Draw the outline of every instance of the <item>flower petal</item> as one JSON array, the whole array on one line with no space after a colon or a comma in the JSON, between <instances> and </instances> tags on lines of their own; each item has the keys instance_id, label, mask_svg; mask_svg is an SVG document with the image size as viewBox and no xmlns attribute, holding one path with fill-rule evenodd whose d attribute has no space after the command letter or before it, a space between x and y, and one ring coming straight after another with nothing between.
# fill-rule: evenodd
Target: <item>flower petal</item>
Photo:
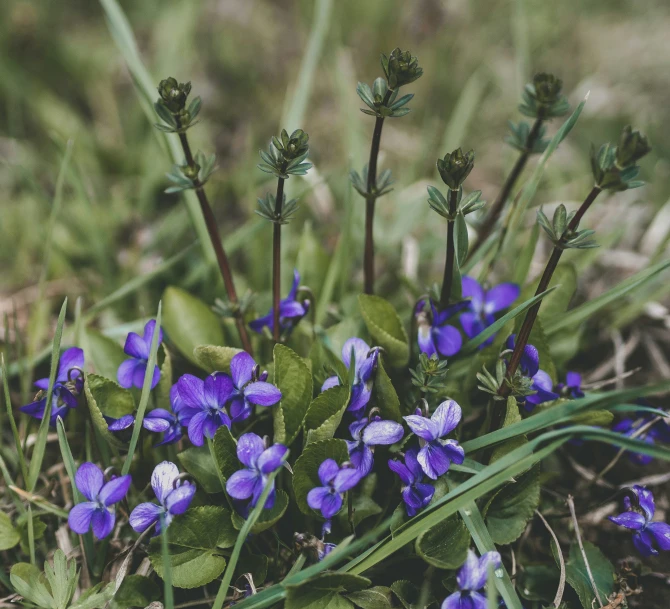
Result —
<instances>
[{"instance_id":1,"label":"flower petal","mask_svg":"<svg viewBox=\"0 0 670 609\"><path fill-rule=\"evenodd\" d=\"M568 371L566 375L566 383L569 388L581 388L581 374L572 371Z\"/></svg>"},{"instance_id":2,"label":"flower petal","mask_svg":"<svg viewBox=\"0 0 670 609\"><path fill-rule=\"evenodd\" d=\"M136 417L132 414L127 414L115 420L109 419L105 417L108 421L108 429L113 432L123 431L123 430L127 429L133 425Z\"/></svg>"},{"instance_id":3,"label":"flower petal","mask_svg":"<svg viewBox=\"0 0 670 609\"><path fill-rule=\"evenodd\" d=\"M84 369L84 353L82 349L75 347L71 347L64 351L60 358L58 372L56 380L61 382L65 382L69 380L73 380L81 376L81 372L72 370L72 374L68 372L73 368Z\"/></svg>"},{"instance_id":4,"label":"flower petal","mask_svg":"<svg viewBox=\"0 0 670 609\"><path fill-rule=\"evenodd\" d=\"M361 420L352 422L349 426L349 431L352 438L358 443L361 439L361 435L363 430L368 424L368 419L363 419Z\"/></svg>"},{"instance_id":5,"label":"flower petal","mask_svg":"<svg viewBox=\"0 0 670 609\"><path fill-rule=\"evenodd\" d=\"M457 591L448 596L442 603L441 609L463 609L461 602L461 592Z\"/></svg>"},{"instance_id":6,"label":"flower petal","mask_svg":"<svg viewBox=\"0 0 670 609\"><path fill-rule=\"evenodd\" d=\"M362 437L365 444L370 445L391 445L401 440L404 434L403 426L394 421L384 420L370 422L364 429Z\"/></svg>"},{"instance_id":7,"label":"flower petal","mask_svg":"<svg viewBox=\"0 0 670 609\"><path fill-rule=\"evenodd\" d=\"M648 556L657 555L658 551L653 546L653 536L648 531L638 531L633 536L633 543L642 556Z\"/></svg>"},{"instance_id":8,"label":"flower petal","mask_svg":"<svg viewBox=\"0 0 670 609\"><path fill-rule=\"evenodd\" d=\"M158 521L160 516L164 509L163 507L153 503L146 502L138 505L132 510L129 519L129 523L135 532L141 533Z\"/></svg>"},{"instance_id":9,"label":"flower petal","mask_svg":"<svg viewBox=\"0 0 670 609\"><path fill-rule=\"evenodd\" d=\"M426 417L419 415L409 415L403 417L413 433L414 433L419 437L427 441L431 441L437 439L439 436L439 429L436 423L432 420Z\"/></svg>"},{"instance_id":10,"label":"flower petal","mask_svg":"<svg viewBox=\"0 0 670 609\"><path fill-rule=\"evenodd\" d=\"M107 537L113 530L115 522L115 513L111 512L107 509L102 509L98 508L93 514L91 520L91 526L93 533L97 539L102 539Z\"/></svg>"},{"instance_id":11,"label":"flower petal","mask_svg":"<svg viewBox=\"0 0 670 609\"><path fill-rule=\"evenodd\" d=\"M89 531L91 520L93 515L98 508L97 502L87 501L75 505L70 511L68 518L68 523L72 531L78 534L84 534Z\"/></svg>"},{"instance_id":12,"label":"flower petal","mask_svg":"<svg viewBox=\"0 0 670 609\"><path fill-rule=\"evenodd\" d=\"M417 459L426 475L430 478L434 480L448 471L451 462L441 445L435 442L430 442L420 449Z\"/></svg>"},{"instance_id":13,"label":"flower petal","mask_svg":"<svg viewBox=\"0 0 670 609\"><path fill-rule=\"evenodd\" d=\"M203 411L195 415L188 424L188 431L189 440L196 446L203 446L205 434L204 426L209 417L208 413Z\"/></svg>"},{"instance_id":14,"label":"flower petal","mask_svg":"<svg viewBox=\"0 0 670 609\"><path fill-rule=\"evenodd\" d=\"M440 404L430 418L437 425L437 437L443 437L455 429L459 423L462 417L462 411L460 405L453 400L446 400Z\"/></svg>"},{"instance_id":15,"label":"flower petal","mask_svg":"<svg viewBox=\"0 0 670 609\"><path fill-rule=\"evenodd\" d=\"M461 349L462 343L462 337L460 333L455 327L448 325L442 326L433 326L432 331L432 338L439 353L444 356L448 357L456 354Z\"/></svg>"},{"instance_id":16,"label":"flower petal","mask_svg":"<svg viewBox=\"0 0 670 609\"><path fill-rule=\"evenodd\" d=\"M463 463L464 459L464 451L457 441L451 439L446 441L442 443L442 448L445 454L450 461L459 465Z\"/></svg>"},{"instance_id":17,"label":"flower petal","mask_svg":"<svg viewBox=\"0 0 670 609\"><path fill-rule=\"evenodd\" d=\"M78 469L75 475L75 480L78 490L90 501L96 500L104 482L103 472L98 466L90 462L84 462Z\"/></svg>"},{"instance_id":18,"label":"flower petal","mask_svg":"<svg viewBox=\"0 0 670 609\"><path fill-rule=\"evenodd\" d=\"M418 460L418 448L409 448L405 453L405 463L407 467L417 481L423 478L423 471L421 466Z\"/></svg>"},{"instance_id":19,"label":"flower petal","mask_svg":"<svg viewBox=\"0 0 670 609\"><path fill-rule=\"evenodd\" d=\"M622 526L628 529L637 530L641 530L645 527L646 521L643 515L637 512L628 511L630 512L624 512L616 516L610 516L608 519L612 522L620 526Z\"/></svg>"},{"instance_id":20,"label":"flower petal","mask_svg":"<svg viewBox=\"0 0 670 609\"><path fill-rule=\"evenodd\" d=\"M476 580L475 585L470 589L477 590L483 588L486 584L488 576L488 570L490 565L492 565L494 570L499 568L502 563L500 554L496 551L488 551L479 558L476 576Z\"/></svg>"},{"instance_id":21,"label":"flower petal","mask_svg":"<svg viewBox=\"0 0 670 609\"><path fill-rule=\"evenodd\" d=\"M226 483L226 490L229 495L236 499L247 499L253 495L256 484L261 478L260 474L256 471L248 469L244 469L236 472L229 477Z\"/></svg>"},{"instance_id":22,"label":"flower petal","mask_svg":"<svg viewBox=\"0 0 670 609\"><path fill-rule=\"evenodd\" d=\"M188 508L196 492L196 485L186 482L168 494L165 501L166 508L170 514L175 515L183 514Z\"/></svg>"},{"instance_id":23,"label":"flower petal","mask_svg":"<svg viewBox=\"0 0 670 609\"><path fill-rule=\"evenodd\" d=\"M414 477L410 470L407 467L407 466L399 461L390 459L388 462L389 469L398 475L403 484L407 485L411 485L414 481Z\"/></svg>"},{"instance_id":24,"label":"flower petal","mask_svg":"<svg viewBox=\"0 0 670 609\"><path fill-rule=\"evenodd\" d=\"M330 493L330 489L326 487L315 487L308 492L307 498L307 502L310 508L316 510L320 510L324 500Z\"/></svg>"},{"instance_id":25,"label":"flower petal","mask_svg":"<svg viewBox=\"0 0 670 609\"><path fill-rule=\"evenodd\" d=\"M281 400L282 395L280 390L270 383L258 381L247 385L244 390L244 395L246 399L253 404L264 406L271 406L277 403Z\"/></svg>"},{"instance_id":26,"label":"flower petal","mask_svg":"<svg viewBox=\"0 0 670 609\"><path fill-rule=\"evenodd\" d=\"M470 298L470 309L477 313L481 312L484 306L485 298L485 292L481 284L475 279L465 275L462 279L462 294L463 298Z\"/></svg>"},{"instance_id":27,"label":"flower petal","mask_svg":"<svg viewBox=\"0 0 670 609\"><path fill-rule=\"evenodd\" d=\"M149 346L141 336L134 332L130 332L127 336L124 347L124 352L128 355L135 359L148 360L149 356Z\"/></svg>"},{"instance_id":28,"label":"flower petal","mask_svg":"<svg viewBox=\"0 0 670 609\"><path fill-rule=\"evenodd\" d=\"M335 477L339 471L340 468L335 460L330 458L323 461L319 467L318 471L318 475L320 480L323 485L328 485Z\"/></svg>"},{"instance_id":29,"label":"flower petal","mask_svg":"<svg viewBox=\"0 0 670 609\"><path fill-rule=\"evenodd\" d=\"M420 351L429 357L437 353L433 339L431 330L431 326L423 325L418 328L417 337Z\"/></svg>"},{"instance_id":30,"label":"flower petal","mask_svg":"<svg viewBox=\"0 0 670 609\"><path fill-rule=\"evenodd\" d=\"M358 484L361 478L360 472L353 468L342 468L337 474L333 480L332 484L336 491L341 492L349 490Z\"/></svg>"},{"instance_id":31,"label":"flower petal","mask_svg":"<svg viewBox=\"0 0 670 609\"><path fill-rule=\"evenodd\" d=\"M280 444L276 444L264 450L258 459L257 464L258 469L264 474L268 474L281 467L284 457L289 449L285 446Z\"/></svg>"},{"instance_id":32,"label":"flower petal","mask_svg":"<svg viewBox=\"0 0 670 609\"><path fill-rule=\"evenodd\" d=\"M235 355L230 362L230 368L231 374L234 384L237 389L241 389L245 385L251 381L253 373L256 363L249 353L243 351Z\"/></svg>"},{"instance_id":33,"label":"flower petal","mask_svg":"<svg viewBox=\"0 0 670 609\"><path fill-rule=\"evenodd\" d=\"M240 462L248 468L255 468L258 459L265 449L264 441L261 437L254 433L248 433L241 435L237 443L237 455Z\"/></svg>"},{"instance_id":34,"label":"flower petal","mask_svg":"<svg viewBox=\"0 0 670 609\"><path fill-rule=\"evenodd\" d=\"M206 377L204 384L204 391L205 403L212 408L219 408L225 405L234 391L233 379L225 373L216 372Z\"/></svg>"},{"instance_id":35,"label":"flower petal","mask_svg":"<svg viewBox=\"0 0 670 609\"><path fill-rule=\"evenodd\" d=\"M670 525L663 522L653 522L648 525L647 529L653 536L661 550L665 551L670 550Z\"/></svg>"},{"instance_id":36,"label":"flower petal","mask_svg":"<svg viewBox=\"0 0 670 609\"><path fill-rule=\"evenodd\" d=\"M469 549L465 562L460 569L457 575L457 581L458 585L461 590L476 590L480 588L477 587L479 575L478 571L479 565L479 560L473 550Z\"/></svg>"},{"instance_id":37,"label":"flower petal","mask_svg":"<svg viewBox=\"0 0 670 609\"><path fill-rule=\"evenodd\" d=\"M363 361L366 359L370 349L369 345L361 339L356 337L352 337L345 342L342 348L342 359L346 367L350 369L352 350L353 350L355 361L355 368L358 369Z\"/></svg>"},{"instance_id":38,"label":"flower petal","mask_svg":"<svg viewBox=\"0 0 670 609\"><path fill-rule=\"evenodd\" d=\"M331 494L329 493L323 500L321 506L321 511L324 518L329 519L333 517L341 509L343 501L341 496L339 493Z\"/></svg>"},{"instance_id":39,"label":"flower petal","mask_svg":"<svg viewBox=\"0 0 670 609\"><path fill-rule=\"evenodd\" d=\"M152 343L156 325L156 320L153 319L148 321L145 325L143 335L147 350L147 354L151 347L151 343ZM159 328L159 333L157 346L161 344L163 340L163 333L162 328Z\"/></svg>"},{"instance_id":40,"label":"flower petal","mask_svg":"<svg viewBox=\"0 0 670 609\"><path fill-rule=\"evenodd\" d=\"M269 314L253 321L249 322L249 326L254 332L262 333L264 327L268 327L272 330L273 320L272 309Z\"/></svg>"},{"instance_id":41,"label":"flower petal","mask_svg":"<svg viewBox=\"0 0 670 609\"><path fill-rule=\"evenodd\" d=\"M347 411L355 413L365 408L369 402L371 397L371 387L368 387L364 382L359 382L352 387L351 395Z\"/></svg>"},{"instance_id":42,"label":"flower petal","mask_svg":"<svg viewBox=\"0 0 670 609\"><path fill-rule=\"evenodd\" d=\"M136 359L130 358L121 363L117 371L117 380L120 386L127 389L133 387L133 382L136 368L139 366L143 366L142 362Z\"/></svg>"},{"instance_id":43,"label":"flower petal","mask_svg":"<svg viewBox=\"0 0 670 609\"><path fill-rule=\"evenodd\" d=\"M494 287L486 293L485 298L484 311L488 314L495 313L507 308L519 297L520 291L520 286L513 283L503 283Z\"/></svg>"},{"instance_id":44,"label":"flower petal","mask_svg":"<svg viewBox=\"0 0 670 609\"><path fill-rule=\"evenodd\" d=\"M178 468L174 463L167 461L163 461L154 468L151 478L151 485L156 497L163 506L167 496L174 488L174 484L180 474Z\"/></svg>"},{"instance_id":45,"label":"flower petal","mask_svg":"<svg viewBox=\"0 0 670 609\"><path fill-rule=\"evenodd\" d=\"M648 521L651 521L655 512L655 507L654 498L651 490L636 484L633 488L633 492L637 495L639 504L645 513Z\"/></svg>"},{"instance_id":46,"label":"flower petal","mask_svg":"<svg viewBox=\"0 0 670 609\"><path fill-rule=\"evenodd\" d=\"M294 268L292 287L288 295L287 300L296 300L298 287L300 282L300 275L297 269Z\"/></svg>"},{"instance_id":47,"label":"flower petal","mask_svg":"<svg viewBox=\"0 0 670 609\"><path fill-rule=\"evenodd\" d=\"M202 408L206 403L204 389L204 381L190 374L185 374L179 378L177 384L179 395L185 406L193 408Z\"/></svg>"},{"instance_id":48,"label":"flower petal","mask_svg":"<svg viewBox=\"0 0 670 609\"><path fill-rule=\"evenodd\" d=\"M331 376L326 379L323 384L320 391L322 392L326 391L326 390L339 385L340 383L339 378L336 376Z\"/></svg>"},{"instance_id":49,"label":"flower petal","mask_svg":"<svg viewBox=\"0 0 670 609\"><path fill-rule=\"evenodd\" d=\"M469 338L473 338L482 332L485 328L480 318L477 314L470 312L466 312L460 315L459 320L465 333Z\"/></svg>"},{"instance_id":50,"label":"flower petal","mask_svg":"<svg viewBox=\"0 0 670 609\"><path fill-rule=\"evenodd\" d=\"M143 427L149 431L157 433L167 431L172 424L176 423L174 415L165 409L157 408L146 414L143 420Z\"/></svg>"},{"instance_id":51,"label":"flower petal","mask_svg":"<svg viewBox=\"0 0 670 609\"><path fill-rule=\"evenodd\" d=\"M104 485L100 491L98 497L106 506L110 506L122 500L126 495L130 487L132 480L130 475L124 475L111 480Z\"/></svg>"},{"instance_id":52,"label":"flower petal","mask_svg":"<svg viewBox=\"0 0 670 609\"><path fill-rule=\"evenodd\" d=\"M361 477L367 476L372 469L374 462L373 454L371 449L363 443L351 443L354 444L354 448L349 447L349 454L351 463L353 464Z\"/></svg>"}]
</instances>

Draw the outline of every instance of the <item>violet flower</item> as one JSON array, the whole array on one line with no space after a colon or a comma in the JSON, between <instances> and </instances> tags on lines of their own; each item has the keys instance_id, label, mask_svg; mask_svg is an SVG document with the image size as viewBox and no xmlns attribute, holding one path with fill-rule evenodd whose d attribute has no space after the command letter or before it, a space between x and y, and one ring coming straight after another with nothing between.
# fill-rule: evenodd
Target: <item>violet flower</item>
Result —
<instances>
[{"instance_id":1,"label":"violet flower","mask_svg":"<svg viewBox=\"0 0 670 609\"><path fill-rule=\"evenodd\" d=\"M283 337L288 337L300 320L308 313L310 304L309 300L305 300L300 303L297 299L297 293L300 281L300 276L296 268L294 271L294 280L290 291L287 298L280 301L280 316L279 321L281 333ZM273 308L271 308L268 314L249 323L250 328L255 331L261 333L266 326L272 334L274 329Z\"/></svg>"},{"instance_id":2,"label":"violet flower","mask_svg":"<svg viewBox=\"0 0 670 609\"><path fill-rule=\"evenodd\" d=\"M367 476L373 468L373 453L375 445L391 445L401 440L404 434L403 426L395 421L387 420L381 420L380 416L375 416L370 419L365 419L351 423L349 430L353 440L347 440L350 459L357 469L362 477Z\"/></svg>"},{"instance_id":3,"label":"violet flower","mask_svg":"<svg viewBox=\"0 0 670 609\"><path fill-rule=\"evenodd\" d=\"M70 409L77 407L77 395L82 391L84 382L82 372L84 365L84 353L82 349L75 347L71 347L64 351L60 357L57 375L54 382L52 393L52 407L50 417L50 425L55 426L58 417L65 418ZM32 403L22 406L19 410L39 420L43 418L46 407L46 402L49 383L49 377L35 381L34 385L40 390Z\"/></svg>"},{"instance_id":4,"label":"violet flower","mask_svg":"<svg viewBox=\"0 0 670 609\"><path fill-rule=\"evenodd\" d=\"M204 381L190 374L183 375L177 382L177 389L184 406L179 411L183 422L188 428L188 435L191 442L196 446L203 446L205 437L213 438L216 431L222 424L231 428L231 420L226 409L226 405L234 391L233 381L228 375L216 372L207 377Z\"/></svg>"},{"instance_id":5,"label":"violet flower","mask_svg":"<svg viewBox=\"0 0 670 609\"><path fill-rule=\"evenodd\" d=\"M670 443L670 425L662 418L645 431L640 434L636 432L648 424L657 416L652 413L642 411L636 414L636 418L625 418L612 427L612 431L618 432L625 436L630 437L634 435L636 439L652 445L659 441L663 443ZM646 465L653 461L653 457L641 453L629 452L629 459L635 463L641 465Z\"/></svg>"},{"instance_id":6,"label":"violet flower","mask_svg":"<svg viewBox=\"0 0 670 609\"><path fill-rule=\"evenodd\" d=\"M494 314L508 308L518 297L520 293L519 285L512 283L502 283L487 291L481 284L471 277L465 276L462 280L462 292L463 298L470 298L469 305L469 311L460 314L460 321L464 331L468 337L473 338L495 322ZM479 348L485 347L493 342L494 336L490 336Z\"/></svg>"},{"instance_id":7,"label":"violet flower","mask_svg":"<svg viewBox=\"0 0 670 609\"><path fill-rule=\"evenodd\" d=\"M457 582L459 590L447 597L441 605L441 609L487 609L487 598L479 592L486 584L490 564L495 570L501 566L501 558L499 553L494 551L488 552L479 558L469 549L467 558L457 575Z\"/></svg>"},{"instance_id":8,"label":"violet flower","mask_svg":"<svg viewBox=\"0 0 670 609\"><path fill-rule=\"evenodd\" d=\"M279 389L271 383L266 382L267 372L259 373L259 368L251 356L245 352L240 352L231 359L230 367L234 389L231 395L231 401L229 409L232 422L238 422L246 419L253 413L253 405L268 407L278 403L281 399L282 395Z\"/></svg>"},{"instance_id":9,"label":"violet flower","mask_svg":"<svg viewBox=\"0 0 670 609\"><path fill-rule=\"evenodd\" d=\"M417 459L417 448L412 448L406 451L404 464L396 460L389 460L388 465L391 470L398 475L403 485L401 492L402 497L408 517L413 517L421 509L429 504L434 494L435 490L432 485L423 483L424 472Z\"/></svg>"},{"instance_id":10,"label":"violet flower","mask_svg":"<svg viewBox=\"0 0 670 609\"><path fill-rule=\"evenodd\" d=\"M131 483L131 475L116 477L105 483L102 470L96 465L86 461L78 469L75 475L75 483L77 488L87 500L76 505L71 510L68 517L68 523L72 531L79 534L86 534L91 528L96 538L101 539L106 537L112 532L115 522L115 511L113 505L125 498Z\"/></svg>"},{"instance_id":11,"label":"violet flower","mask_svg":"<svg viewBox=\"0 0 670 609\"><path fill-rule=\"evenodd\" d=\"M120 364L117 373L117 379L120 385L125 388L137 387L141 389L143 386L145 373L147 368L150 351L156 324L156 320L149 320L145 326L143 336L133 332L129 333L125 343L124 352L131 357ZM160 378L160 368L156 365L153 372L153 376L151 385L151 389L155 388ZM162 329L159 329L158 345L160 345L163 339L163 334Z\"/></svg>"},{"instance_id":12,"label":"violet flower","mask_svg":"<svg viewBox=\"0 0 670 609\"><path fill-rule=\"evenodd\" d=\"M108 430L112 432L120 432L125 430L129 428L134 425L135 419L135 414L128 414L118 418L116 418L105 416L104 417L108 425Z\"/></svg>"},{"instance_id":13,"label":"violet flower","mask_svg":"<svg viewBox=\"0 0 670 609\"><path fill-rule=\"evenodd\" d=\"M238 500L245 500L251 498L250 507L255 507L267 483L269 474L281 467L288 451L287 447L281 444L275 444L267 448L262 438L254 433L246 433L239 437L237 444L237 454L239 461L246 467L231 475L226 482L226 490L231 497ZM271 490L264 505L264 509L270 509L274 506L276 494L273 481Z\"/></svg>"},{"instance_id":14,"label":"violet flower","mask_svg":"<svg viewBox=\"0 0 670 609\"><path fill-rule=\"evenodd\" d=\"M342 359L347 369L351 368L353 354L354 362L354 377L349 404L347 410L357 415L362 415L364 409L370 400L379 353L379 347L370 348L366 342L359 338L353 337L345 342L342 349ZM322 392L340 384L340 381L336 375L326 379L321 388Z\"/></svg>"},{"instance_id":15,"label":"violet flower","mask_svg":"<svg viewBox=\"0 0 670 609\"><path fill-rule=\"evenodd\" d=\"M638 551L644 556L657 555L658 551L654 546L654 541L660 550L670 550L670 525L663 522L652 522L655 511L654 497L650 489L636 485L629 489L635 501L634 506L629 495L624 498L624 506L626 511L617 516L609 517L609 520L618 525L634 531L633 542Z\"/></svg>"},{"instance_id":16,"label":"violet flower","mask_svg":"<svg viewBox=\"0 0 670 609\"><path fill-rule=\"evenodd\" d=\"M145 502L136 506L130 514L129 523L136 532L141 533L155 524L155 536L161 532L163 524L168 527L174 516L182 514L188 509L196 491L196 485L188 481L179 479L179 470L173 462L163 461L154 468L151 478L151 486L159 503Z\"/></svg>"},{"instance_id":17,"label":"violet flower","mask_svg":"<svg viewBox=\"0 0 670 609\"><path fill-rule=\"evenodd\" d=\"M415 314L417 325L418 344L421 351L429 357L436 354L448 357L455 355L460 349L462 345L462 336L457 328L446 323L454 315L468 306L468 301L464 301L448 306L444 311L438 311L433 301L429 298L430 310L426 310L426 300L420 300L415 309Z\"/></svg>"},{"instance_id":18,"label":"violet flower","mask_svg":"<svg viewBox=\"0 0 670 609\"><path fill-rule=\"evenodd\" d=\"M580 373L569 371L566 374L566 383L559 383L556 388L559 394L570 397L574 399L583 398L585 394L581 387L582 378Z\"/></svg>"},{"instance_id":19,"label":"violet flower","mask_svg":"<svg viewBox=\"0 0 670 609\"><path fill-rule=\"evenodd\" d=\"M329 520L341 509L343 502L342 494L351 489L360 481L361 476L356 468L346 467L340 467L334 459L330 458L323 461L318 470L318 475L322 486L313 488L307 495L307 503L311 509L320 510L325 520Z\"/></svg>"},{"instance_id":20,"label":"violet flower","mask_svg":"<svg viewBox=\"0 0 670 609\"><path fill-rule=\"evenodd\" d=\"M559 395L553 391L553 382L549 374L539 368L539 352L533 345L527 344L522 355L519 367L519 372L532 380L531 388L535 393L519 399L525 399L525 406L527 410L531 410L539 404L557 399ZM515 341L515 335L511 335L508 339L506 345L508 349L514 349Z\"/></svg>"},{"instance_id":21,"label":"violet flower","mask_svg":"<svg viewBox=\"0 0 670 609\"><path fill-rule=\"evenodd\" d=\"M454 400L446 400L440 404L430 418L424 416L418 408L416 414L403 417L412 431L419 437L420 448L417 459L424 473L433 480L447 472L452 462L459 464L463 463L464 457L464 451L455 439L442 439L456 428L462 417L461 407Z\"/></svg>"},{"instance_id":22,"label":"violet flower","mask_svg":"<svg viewBox=\"0 0 670 609\"><path fill-rule=\"evenodd\" d=\"M143 427L151 432L158 433L164 433L163 440L155 446L171 444L178 442L183 437L183 428L187 425L190 420L189 415L189 409L185 408L183 401L180 396L177 383L171 387L170 394L170 400L172 412L161 408L157 408L148 412L143 420Z\"/></svg>"}]
</instances>

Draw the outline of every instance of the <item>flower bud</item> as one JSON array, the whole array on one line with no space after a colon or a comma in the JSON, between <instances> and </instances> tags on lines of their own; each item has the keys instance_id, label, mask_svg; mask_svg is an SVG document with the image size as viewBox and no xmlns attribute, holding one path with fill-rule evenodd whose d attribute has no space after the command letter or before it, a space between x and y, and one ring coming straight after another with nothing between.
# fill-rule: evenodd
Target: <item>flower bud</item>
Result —
<instances>
[{"instance_id":1,"label":"flower bud","mask_svg":"<svg viewBox=\"0 0 670 609\"><path fill-rule=\"evenodd\" d=\"M452 190L458 190L469 174L474 166L474 159L475 155L473 149L464 154L460 147L451 153L447 153L443 159L437 159L437 168L444 183Z\"/></svg>"},{"instance_id":2,"label":"flower bud","mask_svg":"<svg viewBox=\"0 0 670 609\"><path fill-rule=\"evenodd\" d=\"M646 136L638 131L633 131L631 126L626 126L623 130L617 149L616 156L616 165L621 168L628 167L634 164L652 150Z\"/></svg>"},{"instance_id":3,"label":"flower bud","mask_svg":"<svg viewBox=\"0 0 670 609\"><path fill-rule=\"evenodd\" d=\"M533 80L533 84L535 91L535 96L538 104L549 107L559 100L562 88L562 80L552 74L546 73L539 73L534 76Z\"/></svg>"},{"instance_id":4,"label":"flower bud","mask_svg":"<svg viewBox=\"0 0 670 609\"><path fill-rule=\"evenodd\" d=\"M309 148L308 144L309 136L301 129L296 129L290 136L286 130L282 130L281 135L281 139L274 137L273 142L274 146L281 154L285 161L291 161L307 154Z\"/></svg>"},{"instance_id":5,"label":"flower bud","mask_svg":"<svg viewBox=\"0 0 670 609\"><path fill-rule=\"evenodd\" d=\"M393 90L410 83L418 79L423 74L423 70L419 67L417 58L411 55L409 51L402 52L399 47L392 51L388 57L382 53L381 63L384 73L387 79L389 88Z\"/></svg>"},{"instance_id":6,"label":"flower bud","mask_svg":"<svg viewBox=\"0 0 670 609\"><path fill-rule=\"evenodd\" d=\"M190 82L184 83L178 83L176 79L170 77L159 82L158 92L164 104L173 114L177 114L185 108L187 98L191 90L191 86Z\"/></svg>"}]
</instances>

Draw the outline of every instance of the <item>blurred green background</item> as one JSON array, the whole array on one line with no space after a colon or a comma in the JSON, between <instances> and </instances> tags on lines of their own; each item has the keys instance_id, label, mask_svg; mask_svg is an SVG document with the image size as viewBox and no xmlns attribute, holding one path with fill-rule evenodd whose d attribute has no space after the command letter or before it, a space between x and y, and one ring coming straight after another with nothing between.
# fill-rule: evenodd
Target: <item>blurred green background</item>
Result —
<instances>
[{"instance_id":1,"label":"blurred green background","mask_svg":"<svg viewBox=\"0 0 670 609\"><path fill-rule=\"evenodd\" d=\"M385 0L146 0L122 2L152 87L169 75L193 83L193 94L204 98L200 123L188 133L194 149L217 153L219 168L207 188L236 272L239 292L249 288L260 293L258 309L265 312L270 284L270 225L253 213L257 197L275 186L257 167L258 153L281 128L303 127L310 135L312 170L307 179L291 178L290 193L301 197L301 210L284 234L284 293L295 262L318 297L320 322L333 308L327 302L347 302L362 284L363 200L349 187L348 172L366 163L374 120L360 113L356 81L371 83L380 74L379 55L399 46L417 55L425 75L406 89L415 94L408 117L385 121L380 167L393 170L395 190L377 203L378 290L410 304L411 290L397 291L399 278L419 288L439 279L443 263L444 227L426 204L425 185L436 179L435 160L459 145L476 150L477 161L467 185L492 202L517 153L503 145L507 120L520 120L517 106L523 85L538 71L552 71L561 77L573 107L590 91L590 98L576 127L552 159L533 204L577 203L592 185L588 157L590 146L617 139L622 126L631 123L649 133L655 151L641 163L648 187L600 199L586 223L597 228L604 247L582 256L579 300L598 293L664 255L670 221L667 159L670 145L669 4L664 0L587 0L415 1ZM3 0L0 35L0 314L15 315L33 353L47 342L54 315L64 296L81 297L84 312L114 291L158 269L163 271L91 317L99 326L125 332L121 324L153 314L164 286L177 283L210 303L223 292L217 269L207 260L208 247L197 244L172 260L198 238L182 195L164 195L171 160L163 135L153 128L148 105L128 70L122 51L132 51L132 41L105 17L104 1ZM666 284L658 284L632 300L622 324L642 311L648 300L663 302ZM537 273L546 258L547 243L541 239L532 271ZM497 267L499 279L512 275L513 263ZM650 312L664 321L668 314L660 304ZM63 165L68 140L72 140L70 164ZM55 196L61 166L61 197Z\"/></svg>"}]
</instances>

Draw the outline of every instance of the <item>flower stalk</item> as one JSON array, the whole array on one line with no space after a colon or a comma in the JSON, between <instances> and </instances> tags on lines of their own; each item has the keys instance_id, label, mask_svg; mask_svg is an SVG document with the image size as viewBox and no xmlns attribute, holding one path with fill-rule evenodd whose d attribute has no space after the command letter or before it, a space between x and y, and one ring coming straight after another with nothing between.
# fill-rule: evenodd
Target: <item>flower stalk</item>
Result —
<instances>
[{"instance_id":1,"label":"flower stalk","mask_svg":"<svg viewBox=\"0 0 670 609\"><path fill-rule=\"evenodd\" d=\"M273 257L272 278L273 300L273 339L276 343L280 341L280 294L281 272L281 225L278 221L273 224ZM281 217L284 197L284 178L278 178L277 190L275 201L275 214L277 218Z\"/></svg>"},{"instance_id":2,"label":"flower stalk","mask_svg":"<svg viewBox=\"0 0 670 609\"><path fill-rule=\"evenodd\" d=\"M443 310L448 306L453 287L455 256L455 241L454 237L455 227L455 217L458 201L458 191L450 189L447 197L450 213L454 215L454 219L448 219L447 233L446 258L440 300L441 309Z\"/></svg>"}]
</instances>

